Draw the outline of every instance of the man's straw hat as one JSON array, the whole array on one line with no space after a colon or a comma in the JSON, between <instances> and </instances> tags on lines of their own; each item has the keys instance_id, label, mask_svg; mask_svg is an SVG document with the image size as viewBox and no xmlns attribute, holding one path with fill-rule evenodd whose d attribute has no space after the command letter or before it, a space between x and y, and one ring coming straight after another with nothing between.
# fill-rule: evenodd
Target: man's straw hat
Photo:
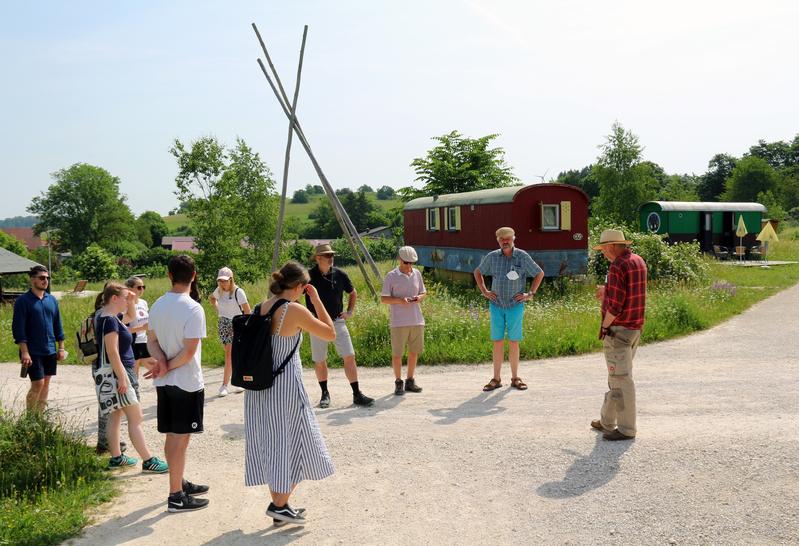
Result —
<instances>
[{"instance_id":1,"label":"man's straw hat","mask_svg":"<svg viewBox=\"0 0 799 546\"><path fill-rule=\"evenodd\" d=\"M614 229L606 229L601 234L599 244L593 247L594 250L601 250L603 246L613 244L620 244L629 245L632 241L625 239L622 231Z\"/></svg>"},{"instance_id":2,"label":"man's straw hat","mask_svg":"<svg viewBox=\"0 0 799 546\"><path fill-rule=\"evenodd\" d=\"M500 238L515 237L515 231L510 227L502 227L496 230L496 238Z\"/></svg>"}]
</instances>

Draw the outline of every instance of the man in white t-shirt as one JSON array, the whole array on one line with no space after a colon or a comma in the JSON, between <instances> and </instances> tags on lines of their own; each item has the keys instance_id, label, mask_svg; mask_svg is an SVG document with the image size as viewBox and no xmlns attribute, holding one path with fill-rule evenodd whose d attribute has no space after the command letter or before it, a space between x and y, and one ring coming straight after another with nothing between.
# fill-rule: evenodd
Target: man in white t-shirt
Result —
<instances>
[{"instance_id":1,"label":"man in white t-shirt","mask_svg":"<svg viewBox=\"0 0 799 546\"><path fill-rule=\"evenodd\" d=\"M150 311L147 345L150 353L158 362L158 366L144 377L154 377L157 394L157 423L159 432L166 434L165 453L170 468L168 512L180 512L205 508L210 501L193 497L208 492L208 486L193 484L183 478L190 435L203 431L204 382L201 366L201 339L206 337L205 315L202 306L189 297L191 284L196 275L194 260L185 254L171 258L168 268L168 275L172 282L172 289L155 302Z\"/></svg>"}]
</instances>

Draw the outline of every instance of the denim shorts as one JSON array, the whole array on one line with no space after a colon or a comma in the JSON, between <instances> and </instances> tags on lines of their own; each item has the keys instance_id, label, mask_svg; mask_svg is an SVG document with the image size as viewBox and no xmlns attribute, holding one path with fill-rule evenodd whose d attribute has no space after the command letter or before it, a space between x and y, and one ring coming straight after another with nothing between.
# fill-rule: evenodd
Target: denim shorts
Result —
<instances>
[{"instance_id":1,"label":"denim shorts","mask_svg":"<svg viewBox=\"0 0 799 546\"><path fill-rule=\"evenodd\" d=\"M521 341L522 337L522 326L524 311L524 304L517 304L510 308L503 308L496 305L492 302L489 306L490 312L490 335L492 341L502 341L505 337L505 333L507 329L507 338L511 341Z\"/></svg>"}]
</instances>

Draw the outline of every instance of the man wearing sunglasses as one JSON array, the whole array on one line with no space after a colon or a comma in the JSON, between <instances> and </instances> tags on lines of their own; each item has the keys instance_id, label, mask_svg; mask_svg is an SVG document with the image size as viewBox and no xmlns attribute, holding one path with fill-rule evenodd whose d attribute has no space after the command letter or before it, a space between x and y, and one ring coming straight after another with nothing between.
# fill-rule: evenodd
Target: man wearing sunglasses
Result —
<instances>
[{"instance_id":1,"label":"man wearing sunglasses","mask_svg":"<svg viewBox=\"0 0 799 546\"><path fill-rule=\"evenodd\" d=\"M354 349L346 323L353 315L357 298L357 293L348 276L344 271L333 266L335 253L329 244L321 244L316 246L314 258L317 265L309 270L310 284L315 287L324 306L330 317L333 318L336 338L333 342L336 351L343 361L345 373L353 392L353 403L360 406L371 406L374 400L360 392ZM317 377L322 393L319 406L326 409L330 404L330 397L327 385L328 376L327 355L329 342L310 335L313 360ZM313 315L318 316L310 299L306 294L306 305ZM342 304L344 291L348 294L347 308L345 312Z\"/></svg>"},{"instance_id":2,"label":"man wearing sunglasses","mask_svg":"<svg viewBox=\"0 0 799 546\"><path fill-rule=\"evenodd\" d=\"M65 359L64 336L58 303L54 297L47 292L50 278L47 268L38 264L29 271L30 289L16 300L13 313L12 328L14 340L18 344L23 378L26 374L31 379L31 387L26 398L26 406L29 411L34 410L43 411L46 405L51 377L56 375L57 362Z\"/></svg>"}]
</instances>

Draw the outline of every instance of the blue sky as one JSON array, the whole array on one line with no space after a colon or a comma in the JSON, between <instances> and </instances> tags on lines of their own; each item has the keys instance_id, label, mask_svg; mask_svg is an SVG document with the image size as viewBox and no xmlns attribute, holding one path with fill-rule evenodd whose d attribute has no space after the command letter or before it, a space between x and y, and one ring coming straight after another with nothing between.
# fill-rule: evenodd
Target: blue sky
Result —
<instances>
[{"instance_id":1,"label":"blue sky","mask_svg":"<svg viewBox=\"0 0 799 546\"><path fill-rule=\"evenodd\" d=\"M712 154L723 152L739 155L759 139L790 140L799 130L795 56L799 48L799 2L675 1L657 4L637 1L411 1L401 2L312 1L282 2L20 2L5 6L0 21L0 45L5 63L0 96L3 130L0 136L3 198L0 202L0 218L23 214L31 199L51 183L50 173L80 161L102 166L121 179L121 189L136 214L152 209L164 214L178 203L173 193L176 165L168 150L174 138L188 141L210 133L230 145L238 135L259 152L280 181L287 123L254 60L262 54L249 24L256 22L288 87L292 88L303 24L310 26L298 113L314 152L334 187L405 186L414 180L409 163L432 146L431 137L456 129L471 137L496 132L516 175L525 182L591 163L615 119L639 136L647 157L671 172L703 173ZM289 190L317 182L309 161L295 144Z\"/></svg>"}]
</instances>

